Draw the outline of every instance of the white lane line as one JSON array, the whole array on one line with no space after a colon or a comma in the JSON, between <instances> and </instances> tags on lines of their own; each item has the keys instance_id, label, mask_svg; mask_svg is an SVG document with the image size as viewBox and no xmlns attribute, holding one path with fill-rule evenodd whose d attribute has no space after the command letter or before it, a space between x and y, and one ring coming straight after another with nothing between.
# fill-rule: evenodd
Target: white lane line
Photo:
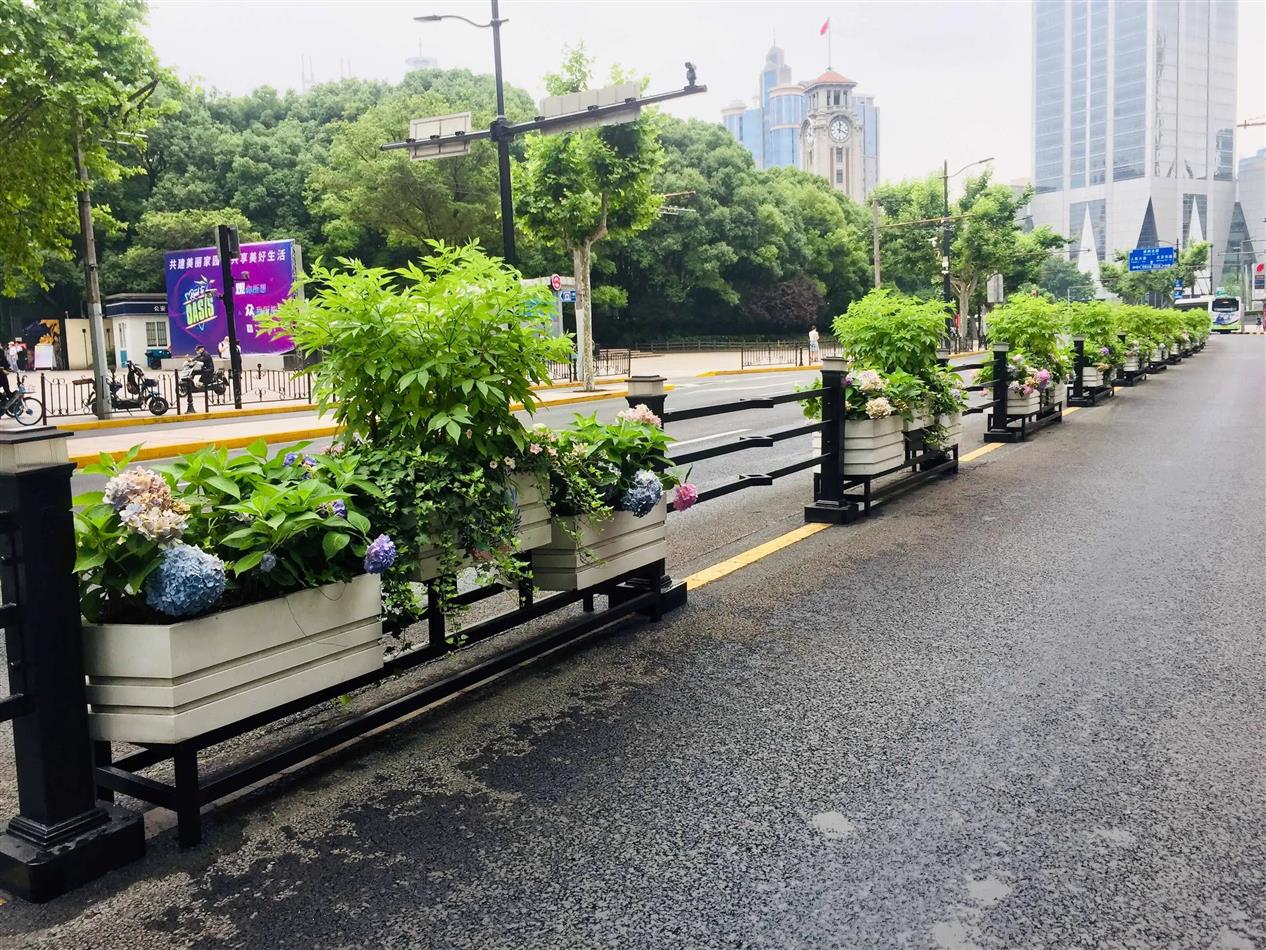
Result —
<instances>
[{"instance_id":1,"label":"white lane line","mask_svg":"<svg viewBox=\"0 0 1266 950\"><path fill-rule=\"evenodd\" d=\"M758 386L722 387L704 387L704 392L708 394L728 392L751 392L772 389L787 389L787 382Z\"/></svg>"},{"instance_id":2,"label":"white lane line","mask_svg":"<svg viewBox=\"0 0 1266 950\"><path fill-rule=\"evenodd\" d=\"M750 431L748 427L732 430L689 440L679 441L675 441L671 444L675 447L713 440Z\"/></svg>"}]
</instances>

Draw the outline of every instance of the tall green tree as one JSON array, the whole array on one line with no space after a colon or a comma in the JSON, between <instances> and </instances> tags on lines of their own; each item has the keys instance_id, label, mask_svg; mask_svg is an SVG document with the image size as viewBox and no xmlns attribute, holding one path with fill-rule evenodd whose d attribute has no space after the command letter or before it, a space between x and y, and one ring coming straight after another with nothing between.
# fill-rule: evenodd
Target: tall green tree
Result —
<instances>
[{"instance_id":1,"label":"tall green tree","mask_svg":"<svg viewBox=\"0 0 1266 950\"><path fill-rule=\"evenodd\" d=\"M49 259L70 260L73 239L79 228L76 196L81 189L76 162L76 148L91 179L115 181L136 170L116 143L143 148L143 132L157 116L148 96L162 73L150 45L139 30L145 10L141 0L0 0L0 187L0 292L12 296L30 285L48 286L46 271ZM117 225L106 207L97 208L97 217L106 228Z\"/></svg>"},{"instance_id":2,"label":"tall green tree","mask_svg":"<svg viewBox=\"0 0 1266 950\"><path fill-rule=\"evenodd\" d=\"M577 286L576 313L578 336L582 342L580 360L584 389L594 390L594 373L590 270L594 245L613 234L642 232L654 222L662 201L654 182L665 157L658 139L655 114L646 114L634 122L557 135L534 135L529 140L517 187L522 222L542 240L563 245L573 255L573 271ZM546 77L547 92L561 96L590 89L592 62L581 47L569 53L560 72Z\"/></svg>"},{"instance_id":3,"label":"tall green tree","mask_svg":"<svg viewBox=\"0 0 1266 950\"><path fill-rule=\"evenodd\" d=\"M1094 298L1097 290L1093 277L1081 271L1075 263L1058 254L1051 254L1043 262L1036 282L1037 287L1057 300L1089 301Z\"/></svg>"},{"instance_id":4,"label":"tall green tree","mask_svg":"<svg viewBox=\"0 0 1266 950\"><path fill-rule=\"evenodd\" d=\"M225 208L216 210L152 211L144 213L134 228L134 240L127 249L106 259L102 266L102 283L106 286L125 288L130 292L162 292L165 286L164 253L171 250L210 246L215 225L227 224L238 228L240 241L258 241L262 236L249 219L236 208Z\"/></svg>"}]
</instances>

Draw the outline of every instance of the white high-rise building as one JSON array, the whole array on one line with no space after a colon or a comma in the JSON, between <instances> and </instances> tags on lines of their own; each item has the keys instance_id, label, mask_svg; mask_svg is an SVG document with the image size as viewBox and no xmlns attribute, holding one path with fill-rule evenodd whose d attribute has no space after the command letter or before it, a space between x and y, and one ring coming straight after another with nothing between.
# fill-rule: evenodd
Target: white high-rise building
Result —
<instances>
[{"instance_id":1,"label":"white high-rise building","mask_svg":"<svg viewBox=\"0 0 1266 950\"><path fill-rule=\"evenodd\" d=\"M1185 246L1201 238L1212 242L1212 275L1234 268L1234 252L1226 259L1236 192L1233 157L1236 108L1236 0L1034 0L1034 224L1046 224L1069 238L1070 260L1086 259L1085 247L1092 246L1099 261L1112 260L1116 252L1144 246Z\"/></svg>"}]
</instances>

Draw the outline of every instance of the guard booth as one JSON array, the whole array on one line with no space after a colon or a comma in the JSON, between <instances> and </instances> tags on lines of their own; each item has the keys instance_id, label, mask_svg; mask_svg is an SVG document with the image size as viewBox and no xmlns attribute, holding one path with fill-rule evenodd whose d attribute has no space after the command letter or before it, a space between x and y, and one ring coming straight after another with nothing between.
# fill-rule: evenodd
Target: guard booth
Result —
<instances>
[{"instance_id":1,"label":"guard booth","mask_svg":"<svg viewBox=\"0 0 1266 950\"><path fill-rule=\"evenodd\" d=\"M111 369L124 371L129 360L141 366L146 366L146 354L148 350L169 350L170 341L167 299L163 293L122 293L105 297L105 316L113 354Z\"/></svg>"}]
</instances>

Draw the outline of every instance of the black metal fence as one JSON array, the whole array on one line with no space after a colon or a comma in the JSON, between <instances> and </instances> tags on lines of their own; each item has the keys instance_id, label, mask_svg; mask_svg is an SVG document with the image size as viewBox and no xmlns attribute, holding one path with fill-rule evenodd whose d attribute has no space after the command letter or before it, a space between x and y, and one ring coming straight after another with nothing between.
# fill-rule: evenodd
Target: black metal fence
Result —
<instances>
[{"instance_id":1,"label":"black metal fence","mask_svg":"<svg viewBox=\"0 0 1266 950\"><path fill-rule=\"evenodd\" d=\"M820 343L818 356L811 361L810 347L807 342L789 343L767 343L747 344L742 347L740 354L740 365L743 369L771 366L787 366L791 367L808 366L818 362L825 356L840 356L842 351L838 342L824 338Z\"/></svg>"},{"instance_id":2,"label":"black metal fence","mask_svg":"<svg viewBox=\"0 0 1266 950\"><path fill-rule=\"evenodd\" d=\"M599 378L616 377L627 377L631 372L632 351L628 349L601 349L595 356L595 376ZM577 382L580 377L579 369L575 361L551 361L549 365L550 378L556 383Z\"/></svg>"},{"instance_id":3,"label":"black metal fence","mask_svg":"<svg viewBox=\"0 0 1266 950\"><path fill-rule=\"evenodd\" d=\"M303 372L266 368L258 364L254 367L242 366L242 397L244 405L290 402L312 402L311 378ZM88 376L72 379L40 373L37 387L27 377L27 386L40 400L44 408L44 419L91 415L94 389L93 380ZM158 392L167 402L173 414L202 413L234 404L231 388L220 395L213 391L195 390L191 410L188 396L180 396L179 370L149 375L158 383ZM144 409L118 410L143 416L150 414ZM134 395L120 390L123 397Z\"/></svg>"}]
</instances>

